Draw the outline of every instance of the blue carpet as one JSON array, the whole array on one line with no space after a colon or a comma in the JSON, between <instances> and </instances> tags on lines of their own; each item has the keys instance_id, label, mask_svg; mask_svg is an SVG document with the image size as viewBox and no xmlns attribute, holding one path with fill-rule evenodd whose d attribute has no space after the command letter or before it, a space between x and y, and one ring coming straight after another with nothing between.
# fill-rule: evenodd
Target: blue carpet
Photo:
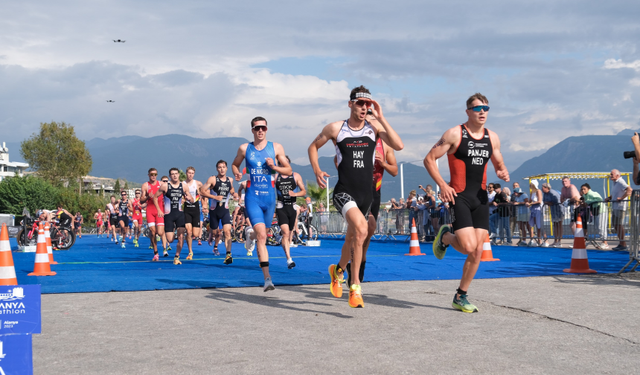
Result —
<instances>
[{"instance_id":1,"label":"blue carpet","mask_svg":"<svg viewBox=\"0 0 640 375\"><path fill-rule=\"evenodd\" d=\"M151 262L152 251L148 249L149 239L141 239L140 247L135 249L129 240L125 250L106 239L93 236L84 236L68 251L54 251L54 258L60 264L50 266L57 276L40 277L26 276L33 271L35 254L12 252L19 284L42 284L42 293L59 293L125 291L262 286L263 280L255 250L252 258L247 257L242 244L233 244L234 261L232 265L223 265L223 256L215 257L206 243L201 246L194 244L194 261L183 260L188 253L186 245L181 257L183 264L177 267L172 264L176 243L168 258L161 258L161 262ZM450 248L444 260L438 260L433 256L430 244L420 244L424 256L403 256L408 252L409 242L373 241L368 252L365 281L432 280L459 279L465 257ZM497 262L483 262L475 278L500 278L562 275L564 269L569 267L571 260L571 249L500 247L493 248L493 256L501 260ZM292 255L297 265L294 269L288 270L282 247L269 247L271 275L276 285L329 284L328 265L338 261L343 240L325 240L320 247L310 248L302 247L292 248ZM629 259L628 253L588 250L590 268L602 273L617 273ZM11 239L13 249L17 248L15 239ZM220 245L220 251L224 254L224 245Z\"/></svg>"}]
</instances>

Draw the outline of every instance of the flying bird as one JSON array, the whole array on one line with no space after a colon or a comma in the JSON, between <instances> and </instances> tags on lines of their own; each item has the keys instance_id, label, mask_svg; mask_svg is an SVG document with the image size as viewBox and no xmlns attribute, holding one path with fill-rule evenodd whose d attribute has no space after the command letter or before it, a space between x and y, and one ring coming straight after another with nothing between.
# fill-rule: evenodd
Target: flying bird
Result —
<instances>
[{"instance_id":1,"label":"flying bird","mask_svg":"<svg viewBox=\"0 0 640 375\"><path fill-rule=\"evenodd\" d=\"M116 43L125 43L126 41L127 40L116 39L118 40L112 40Z\"/></svg>"},{"instance_id":2,"label":"flying bird","mask_svg":"<svg viewBox=\"0 0 640 375\"><path fill-rule=\"evenodd\" d=\"M106 102L111 103L116 102L113 100L106 100Z\"/></svg>"}]
</instances>

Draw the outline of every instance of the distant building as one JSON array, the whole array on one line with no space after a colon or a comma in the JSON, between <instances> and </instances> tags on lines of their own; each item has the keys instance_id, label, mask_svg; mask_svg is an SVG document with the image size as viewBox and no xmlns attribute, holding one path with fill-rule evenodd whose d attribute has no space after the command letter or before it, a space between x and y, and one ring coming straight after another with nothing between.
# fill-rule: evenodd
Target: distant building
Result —
<instances>
[{"instance_id":1,"label":"distant building","mask_svg":"<svg viewBox=\"0 0 640 375\"><path fill-rule=\"evenodd\" d=\"M82 190L86 192L91 190L97 193L103 192L106 196L110 195L114 193L114 187L115 179L109 178L98 177L90 176L83 176L82 180L83 182Z\"/></svg>"},{"instance_id":2,"label":"distant building","mask_svg":"<svg viewBox=\"0 0 640 375\"><path fill-rule=\"evenodd\" d=\"M6 145L4 141L0 150L0 182L6 177L13 177L17 173L21 178L23 175L25 170L30 167L28 163L14 162L9 162L9 151Z\"/></svg>"}]
</instances>

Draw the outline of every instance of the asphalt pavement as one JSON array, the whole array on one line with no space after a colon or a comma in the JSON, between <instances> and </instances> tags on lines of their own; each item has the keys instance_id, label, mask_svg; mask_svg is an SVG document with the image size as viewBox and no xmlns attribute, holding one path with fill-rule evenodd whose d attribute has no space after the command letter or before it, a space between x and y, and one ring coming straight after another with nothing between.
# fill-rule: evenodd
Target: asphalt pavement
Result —
<instances>
[{"instance_id":1,"label":"asphalt pavement","mask_svg":"<svg viewBox=\"0 0 640 375\"><path fill-rule=\"evenodd\" d=\"M384 374L420 373L456 374L465 373L500 374L578 374L637 373L640 369L640 276L635 272L618 277L613 275L568 275L544 277L488 279L475 280L469 291L469 300L480 308L478 313L466 314L453 309L451 302L458 280L371 282L362 284L365 308L353 309L348 306L346 289L342 299L331 297L328 285L276 286L277 290L265 293L258 287L98 293L46 294L42 296L43 333L33 337L35 374L316 374L339 373Z\"/></svg>"}]
</instances>

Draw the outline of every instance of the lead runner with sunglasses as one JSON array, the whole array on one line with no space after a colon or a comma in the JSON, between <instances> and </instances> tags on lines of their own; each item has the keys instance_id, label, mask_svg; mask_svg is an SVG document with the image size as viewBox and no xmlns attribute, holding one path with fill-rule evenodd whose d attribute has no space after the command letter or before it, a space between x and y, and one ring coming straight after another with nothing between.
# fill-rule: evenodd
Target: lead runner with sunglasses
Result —
<instances>
[{"instance_id":1,"label":"lead runner with sunglasses","mask_svg":"<svg viewBox=\"0 0 640 375\"><path fill-rule=\"evenodd\" d=\"M433 253L439 259L443 258L449 245L461 253L467 255L460 283L453 300L453 307L467 313L478 312L477 307L467 301L467 291L478 269L483 249L483 245L489 229L489 214L488 197L486 189L486 170L490 159L499 178L509 182L509 175L500 151L500 141L496 133L485 128L489 109L487 97L477 92L466 101L468 121L466 123L447 130L442 137L433 147L424 160L424 165L435 182L439 185L443 202L452 202L452 226L446 225L441 227L433 243ZM451 181L448 185L439 173L436 160L446 154L448 158Z\"/></svg>"},{"instance_id":2,"label":"lead runner with sunglasses","mask_svg":"<svg viewBox=\"0 0 640 375\"><path fill-rule=\"evenodd\" d=\"M333 296L338 298L342 296L342 284L344 280L344 270L350 260L352 274L349 295L349 305L354 308L364 308L359 276L363 255L363 246L368 233L368 218L373 198L372 184L375 158L376 142L379 136L394 150L402 150L404 146L400 137L384 118L381 107L372 97L369 90L362 86L352 89L348 105L351 114L348 119L328 124L311 144L308 150L310 160L319 186L324 189L327 184L325 177L330 176L319 168L318 149L331 140L335 147L337 155L338 181L334 189L333 200L334 204L348 223L342 254L339 263L328 266L331 280L330 289ZM378 121L374 124L366 121L368 108Z\"/></svg>"}]
</instances>

